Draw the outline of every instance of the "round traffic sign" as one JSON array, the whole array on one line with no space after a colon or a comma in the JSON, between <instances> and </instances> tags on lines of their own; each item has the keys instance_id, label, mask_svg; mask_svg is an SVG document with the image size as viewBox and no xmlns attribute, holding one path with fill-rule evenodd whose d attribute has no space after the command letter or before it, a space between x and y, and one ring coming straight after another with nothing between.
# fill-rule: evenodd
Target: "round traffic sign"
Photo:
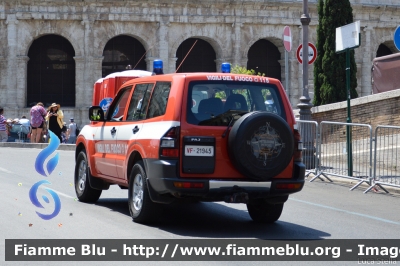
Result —
<instances>
[{"instance_id":1,"label":"round traffic sign","mask_svg":"<svg viewBox=\"0 0 400 266\"><path fill-rule=\"evenodd\" d=\"M102 99L99 104L99 105L103 110L104 114L106 113L109 107L110 106L113 99L114 98L108 97L103 99ZM118 112L119 110L119 107L118 105L113 114L114 117Z\"/></svg>"},{"instance_id":2,"label":"round traffic sign","mask_svg":"<svg viewBox=\"0 0 400 266\"><path fill-rule=\"evenodd\" d=\"M284 28L283 37L284 46L286 50L286 51L290 52L292 47L292 40L291 31L289 26L285 26Z\"/></svg>"},{"instance_id":3,"label":"round traffic sign","mask_svg":"<svg viewBox=\"0 0 400 266\"><path fill-rule=\"evenodd\" d=\"M317 50L314 44L310 43L308 43L308 64L312 64L316 59L317 55ZM301 65L303 61L302 58L303 51L302 46L303 46L301 43L297 50L296 55L298 60Z\"/></svg>"},{"instance_id":4,"label":"round traffic sign","mask_svg":"<svg viewBox=\"0 0 400 266\"><path fill-rule=\"evenodd\" d=\"M394 33L394 43L397 49L400 51L400 26L398 26Z\"/></svg>"}]
</instances>

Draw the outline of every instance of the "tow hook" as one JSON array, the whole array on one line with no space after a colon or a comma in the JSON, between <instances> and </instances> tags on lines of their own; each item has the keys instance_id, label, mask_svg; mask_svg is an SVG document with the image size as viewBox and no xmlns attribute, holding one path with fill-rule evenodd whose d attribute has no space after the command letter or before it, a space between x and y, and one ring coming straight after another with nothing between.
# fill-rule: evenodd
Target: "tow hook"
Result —
<instances>
[{"instance_id":1,"label":"tow hook","mask_svg":"<svg viewBox=\"0 0 400 266\"><path fill-rule=\"evenodd\" d=\"M225 197L224 201L228 203L248 203L249 199L248 193L244 192L239 192L231 195L225 196Z\"/></svg>"}]
</instances>

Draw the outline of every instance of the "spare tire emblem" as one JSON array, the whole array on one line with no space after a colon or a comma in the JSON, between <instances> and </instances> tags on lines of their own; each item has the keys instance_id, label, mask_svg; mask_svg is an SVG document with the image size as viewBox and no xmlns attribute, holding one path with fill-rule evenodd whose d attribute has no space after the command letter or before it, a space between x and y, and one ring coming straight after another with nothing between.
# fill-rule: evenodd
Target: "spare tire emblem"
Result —
<instances>
[{"instance_id":1,"label":"spare tire emblem","mask_svg":"<svg viewBox=\"0 0 400 266\"><path fill-rule=\"evenodd\" d=\"M285 143L283 143L281 138L276 130L271 126L268 121L265 126L259 127L254 133L251 138L247 143L251 147L251 151L258 161L262 162L263 166L266 166L268 162L273 160L277 158L280 154L283 148L285 148Z\"/></svg>"}]
</instances>

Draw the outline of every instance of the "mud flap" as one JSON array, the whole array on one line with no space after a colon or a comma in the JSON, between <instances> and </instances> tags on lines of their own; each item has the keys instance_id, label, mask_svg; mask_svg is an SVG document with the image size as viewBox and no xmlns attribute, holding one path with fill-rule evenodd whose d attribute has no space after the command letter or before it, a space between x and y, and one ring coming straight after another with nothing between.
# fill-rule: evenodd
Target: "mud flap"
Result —
<instances>
[{"instance_id":1,"label":"mud flap","mask_svg":"<svg viewBox=\"0 0 400 266\"><path fill-rule=\"evenodd\" d=\"M175 201L175 198L162 195L158 194L152 187L148 179L146 179L147 186L150 198L153 202L165 204L169 204Z\"/></svg>"},{"instance_id":2,"label":"mud flap","mask_svg":"<svg viewBox=\"0 0 400 266\"><path fill-rule=\"evenodd\" d=\"M102 180L102 179L92 176L90 172L90 168L88 169L89 177L88 175L90 187L97 190L108 190L110 186L111 185L107 182Z\"/></svg>"}]
</instances>

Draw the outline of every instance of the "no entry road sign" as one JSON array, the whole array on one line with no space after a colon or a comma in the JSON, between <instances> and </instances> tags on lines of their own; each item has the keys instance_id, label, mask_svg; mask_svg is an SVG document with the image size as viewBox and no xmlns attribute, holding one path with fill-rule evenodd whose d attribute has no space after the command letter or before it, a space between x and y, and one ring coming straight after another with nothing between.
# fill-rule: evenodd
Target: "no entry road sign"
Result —
<instances>
[{"instance_id":1,"label":"no entry road sign","mask_svg":"<svg viewBox=\"0 0 400 266\"><path fill-rule=\"evenodd\" d=\"M284 28L283 37L284 46L287 52L290 52L292 47L292 40L291 31L289 26L285 26Z\"/></svg>"},{"instance_id":2,"label":"no entry road sign","mask_svg":"<svg viewBox=\"0 0 400 266\"><path fill-rule=\"evenodd\" d=\"M315 60L317 56L317 51L315 45L311 43L308 43L308 64L312 64ZM297 60L298 60L301 65L303 61L303 59L302 61L303 55L303 51L302 46L303 46L301 43L297 50L296 54Z\"/></svg>"}]
</instances>

